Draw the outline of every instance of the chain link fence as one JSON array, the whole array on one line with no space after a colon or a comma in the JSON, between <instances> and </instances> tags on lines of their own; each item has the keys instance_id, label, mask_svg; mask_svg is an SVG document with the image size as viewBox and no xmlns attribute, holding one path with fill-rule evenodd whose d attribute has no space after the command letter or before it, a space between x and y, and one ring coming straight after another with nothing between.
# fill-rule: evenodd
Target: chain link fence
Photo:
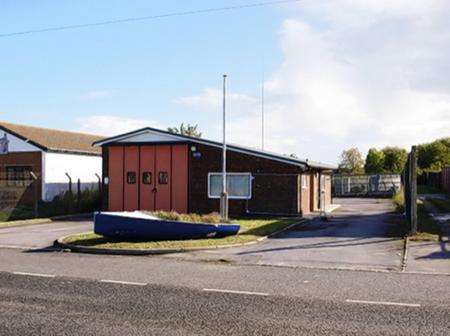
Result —
<instances>
[{"instance_id":1,"label":"chain link fence","mask_svg":"<svg viewBox=\"0 0 450 336\"><path fill-rule=\"evenodd\" d=\"M375 174L371 175L332 175L332 193L333 197L390 197L396 193L401 187L401 174Z\"/></svg>"}]
</instances>

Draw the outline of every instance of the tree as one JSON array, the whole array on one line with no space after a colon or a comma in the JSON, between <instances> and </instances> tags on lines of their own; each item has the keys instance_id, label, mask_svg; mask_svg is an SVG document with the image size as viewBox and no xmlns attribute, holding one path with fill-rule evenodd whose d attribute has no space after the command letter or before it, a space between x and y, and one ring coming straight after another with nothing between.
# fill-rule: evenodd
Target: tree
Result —
<instances>
[{"instance_id":1,"label":"tree","mask_svg":"<svg viewBox=\"0 0 450 336\"><path fill-rule=\"evenodd\" d=\"M363 173L363 169L364 161L361 152L356 148L352 148L343 151L341 155L341 161L339 165L339 171L342 173L347 173L356 174Z\"/></svg>"},{"instance_id":2,"label":"tree","mask_svg":"<svg viewBox=\"0 0 450 336\"><path fill-rule=\"evenodd\" d=\"M406 150L398 147L386 147L381 150L384 154L385 159L384 160L384 171L390 173L402 173L404 169L405 165L407 161L408 154Z\"/></svg>"},{"instance_id":3,"label":"tree","mask_svg":"<svg viewBox=\"0 0 450 336\"><path fill-rule=\"evenodd\" d=\"M445 138L434 141L430 143L422 144L418 146L418 161L419 173L424 172L436 172L441 171L443 167L450 164L450 138Z\"/></svg>"},{"instance_id":4,"label":"tree","mask_svg":"<svg viewBox=\"0 0 450 336\"><path fill-rule=\"evenodd\" d=\"M385 159L385 155L383 151L378 150L375 148L370 148L367 154L365 163L364 168L366 174L379 174L384 172Z\"/></svg>"},{"instance_id":5,"label":"tree","mask_svg":"<svg viewBox=\"0 0 450 336\"><path fill-rule=\"evenodd\" d=\"M175 127L170 127L169 126L168 131L175 134L185 135L187 136L201 138L202 134L198 129L198 125L194 125L181 123L180 127L179 128Z\"/></svg>"}]
</instances>

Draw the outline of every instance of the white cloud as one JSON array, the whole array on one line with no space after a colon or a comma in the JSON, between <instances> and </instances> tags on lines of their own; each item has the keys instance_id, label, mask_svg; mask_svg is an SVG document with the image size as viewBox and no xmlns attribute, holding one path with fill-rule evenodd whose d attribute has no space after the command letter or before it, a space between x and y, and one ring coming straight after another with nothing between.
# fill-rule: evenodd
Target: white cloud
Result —
<instances>
[{"instance_id":1,"label":"white cloud","mask_svg":"<svg viewBox=\"0 0 450 336\"><path fill-rule=\"evenodd\" d=\"M358 146L364 151L373 146L397 145L405 147L444 136L450 136L450 38L450 1L368 0L326 0L321 2L305 1L299 4L298 12L294 17L284 21L280 34L284 62L267 80L267 148L284 153L296 152L299 156L324 161L336 161L341 151L348 147ZM233 141L245 144L257 146L260 142L257 108L253 106L246 111L242 111L230 121ZM216 97L209 93L201 98L187 100L192 105L215 101Z\"/></svg>"},{"instance_id":2,"label":"white cloud","mask_svg":"<svg viewBox=\"0 0 450 336\"><path fill-rule=\"evenodd\" d=\"M79 124L77 131L107 136L112 136L136 130L142 128L147 127L166 128L158 122L151 120L138 119L106 115L95 115L90 117L79 118L75 121Z\"/></svg>"},{"instance_id":3,"label":"white cloud","mask_svg":"<svg viewBox=\"0 0 450 336\"><path fill-rule=\"evenodd\" d=\"M113 96L113 92L112 91L104 90L98 90L96 91L90 91L82 95L81 98L83 100L95 100L109 98Z\"/></svg>"}]
</instances>

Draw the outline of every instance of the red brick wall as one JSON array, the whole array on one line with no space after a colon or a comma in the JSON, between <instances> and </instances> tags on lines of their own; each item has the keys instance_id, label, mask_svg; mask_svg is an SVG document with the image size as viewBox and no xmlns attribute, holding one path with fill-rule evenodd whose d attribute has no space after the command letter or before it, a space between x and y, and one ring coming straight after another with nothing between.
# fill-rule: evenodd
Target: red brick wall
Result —
<instances>
[{"instance_id":1,"label":"red brick wall","mask_svg":"<svg viewBox=\"0 0 450 336\"><path fill-rule=\"evenodd\" d=\"M311 171L310 194L310 199L311 197L310 206L310 210L314 212L319 210L319 176L317 172L313 171L312 173Z\"/></svg>"},{"instance_id":2,"label":"red brick wall","mask_svg":"<svg viewBox=\"0 0 450 336\"><path fill-rule=\"evenodd\" d=\"M306 172L300 176L300 209L302 214L309 214L311 211L311 193L310 189L311 181L311 174L310 172Z\"/></svg>"},{"instance_id":3,"label":"red brick wall","mask_svg":"<svg viewBox=\"0 0 450 336\"><path fill-rule=\"evenodd\" d=\"M39 199L41 199L42 191L42 182L41 178L42 172L42 156L41 152L14 152L0 155L0 179L3 179L2 183L5 184L2 188L5 192L7 188L16 195L17 202L15 206L33 206L35 198L35 183L37 183L37 191ZM38 176L38 180L27 188L19 187L7 186L4 180L7 166L13 166L16 165L31 166L34 173Z\"/></svg>"},{"instance_id":4,"label":"red brick wall","mask_svg":"<svg viewBox=\"0 0 450 336\"><path fill-rule=\"evenodd\" d=\"M331 176L330 174L326 174L325 177L325 205L327 205L331 204L332 199L331 186Z\"/></svg>"},{"instance_id":5,"label":"red brick wall","mask_svg":"<svg viewBox=\"0 0 450 336\"><path fill-rule=\"evenodd\" d=\"M256 176L254 182L258 179L258 174L262 174L260 178L264 178L264 174L268 174L266 180L271 180L273 182L261 184L259 191L260 195L256 194L250 201L244 200L229 200L229 213L234 216L246 214L247 206L250 210L257 211L268 211L278 213L294 214L298 212L297 174L300 174L302 168L284 163L240 153L229 151L227 154L227 168L228 172L249 172ZM189 208L190 212L208 213L219 211L219 199L208 199L208 172L221 172L222 153L221 149L213 147L197 144L197 158L190 152L189 165ZM285 174L277 178L272 174Z\"/></svg>"}]
</instances>

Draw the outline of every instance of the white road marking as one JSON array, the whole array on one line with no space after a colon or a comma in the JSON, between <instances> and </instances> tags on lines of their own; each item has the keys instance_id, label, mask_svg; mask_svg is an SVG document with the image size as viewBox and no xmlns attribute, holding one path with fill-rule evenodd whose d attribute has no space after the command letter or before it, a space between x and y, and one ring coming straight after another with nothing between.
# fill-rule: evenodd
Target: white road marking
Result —
<instances>
[{"instance_id":1,"label":"white road marking","mask_svg":"<svg viewBox=\"0 0 450 336\"><path fill-rule=\"evenodd\" d=\"M374 305L384 305L397 306L416 307L421 307L421 305L420 304L410 303L391 302L383 301L371 301L359 300L355 300L347 299L346 302L351 303L369 304Z\"/></svg>"},{"instance_id":2,"label":"white road marking","mask_svg":"<svg viewBox=\"0 0 450 336\"><path fill-rule=\"evenodd\" d=\"M28 246L14 245L0 245L0 248L17 249L26 249L35 248L33 247Z\"/></svg>"},{"instance_id":3,"label":"white road marking","mask_svg":"<svg viewBox=\"0 0 450 336\"><path fill-rule=\"evenodd\" d=\"M228 293L233 294L253 295L262 296L267 296L270 294L266 293L259 292L243 291L233 290L219 289L203 288L203 291L210 292Z\"/></svg>"},{"instance_id":4,"label":"white road marking","mask_svg":"<svg viewBox=\"0 0 450 336\"><path fill-rule=\"evenodd\" d=\"M120 284L129 285L140 286L144 286L148 284L146 283L132 282L124 281L114 280L102 279L104 280L100 280L100 282L107 283Z\"/></svg>"},{"instance_id":5,"label":"white road marking","mask_svg":"<svg viewBox=\"0 0 450 336\"><path fill-rule=\"evenodd\" d=\"M22 272L14 272L12 273L16 275L33 276L37 277L54 278L55 276L56 275L46 274L36 273Z\"/></svg>"},{"instance_id":6,"label":"white road marking","mask_svg":"<svg viewBox=\"0 0 450 336\"><path fill-rule=\"evenodd\" d=\"M75 226L71 227L59 228L48 230L48 232L55 232L66 231L70 231L74 230L83 229L87 227L85 226Z\"/></svg>"}]
</instances>

